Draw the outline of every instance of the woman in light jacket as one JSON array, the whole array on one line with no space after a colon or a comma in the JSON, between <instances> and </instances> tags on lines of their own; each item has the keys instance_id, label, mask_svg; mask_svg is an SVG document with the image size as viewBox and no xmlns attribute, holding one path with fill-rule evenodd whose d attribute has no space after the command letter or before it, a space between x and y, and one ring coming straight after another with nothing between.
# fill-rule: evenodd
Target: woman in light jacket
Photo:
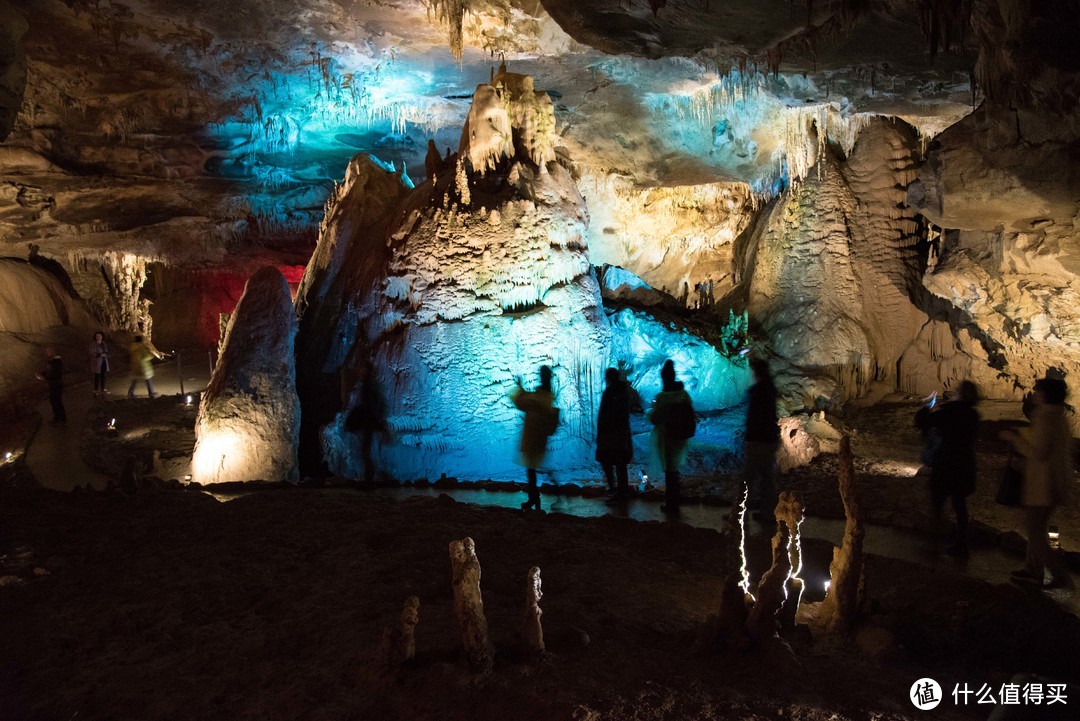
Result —
<instances>
[{"instance_id":1,"label":"woman in light jacket","mask_svg":"<svg viewBox=\"0 0 1080 721\"><path fill-rule=\"evenodd\" d=\"M1072 585L1061 563L1050 550L1048 538L1048 523L1054 508L1065 501L1069 485L1073 482L1072 439L1066 413L1067 386L1062 379L1045 378L1036 382L1034 389L1034 405L1030 433L1023 436L1014 432L1004 432L1001 437L1011 442L1026 459L1024 478L1021 494L1021 503L1025 510L1028 539L1025 567L1011 574L1016 580L1033 583L1042 587ZM1052 581L1044 583L1044 570L1050 570Z\"/></svg>"},{"instance_id":2,"label":"woman in light jacket","mask_svg":"<svg viewBox=\"0 0 1080 721\"><path fill-rule=\"evenodd\" d=\"M523 510L530 508L541 510L541 503L537 480L537 470L543 463L547 450L547 440L551 433L550 421L554 410L554 395L552 389L552 369L544 364L539 371L540 383L534 391L525 391L517 378L517 384L511 393L511 400L517 408L525 413L524 423L520 445L520 462L527 470L527 500L520 505Z\"/></svg>"}]
</instances>

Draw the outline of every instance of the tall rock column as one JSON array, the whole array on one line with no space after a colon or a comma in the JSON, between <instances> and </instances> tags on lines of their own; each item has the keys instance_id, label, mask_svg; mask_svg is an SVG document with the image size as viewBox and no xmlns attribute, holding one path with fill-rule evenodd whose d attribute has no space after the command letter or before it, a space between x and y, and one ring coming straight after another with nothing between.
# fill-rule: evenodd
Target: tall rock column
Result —
<instances>
[{"instance_id":1,"label":"tall rock column","mask_svg":"<svg viewBox=\"0 0 1080 721\"><path fill-rule=\"evenodd\" d=\"M297 325L288 284L281 272L273 267L265 267L252 276L229 322L221 357L202 400L196 422L196 443L192 464L192 480L204 484L257 480L294 480L298 477L297 448L300 418L300 406L295 387L294 341Z\"/></svg>"},{"instance_id":2,"label":"tall rock column","mask_svg":"<svg viewBox=\"0 0 1080 721\"><path fill-rule=\"evenodd\" d=\"M841 442L839 464L839 484L846 517L845 529L841 547L835 549L830 567L830 586L825 598L821 603L821 609L818 618L830 631L848 631L855 622L862 602L863 590L863 563L862 546L865 533L857 490L854 469L854 461L849 439L846 435Z\"/></svg>"},{"instance_id":3,"label":"tall rock column","mask_svg":"<svg viewBox=\"0 0 1080 721\"><path fill-rule=\"evenodd\" d=\"M486 671L492 668L494 660L494 648L489 638L480 585L481 569L476 554L474 540L468 537L461 540L450 542L449 549L451 562L455 612L459 625L465 656L471 668L475 671Z\"/></svg>"}]
</instances>

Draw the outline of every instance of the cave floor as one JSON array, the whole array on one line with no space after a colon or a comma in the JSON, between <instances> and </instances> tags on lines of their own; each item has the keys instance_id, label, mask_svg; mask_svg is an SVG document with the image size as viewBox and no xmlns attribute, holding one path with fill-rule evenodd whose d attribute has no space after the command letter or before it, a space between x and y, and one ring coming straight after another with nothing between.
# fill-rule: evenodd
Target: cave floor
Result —
<instances>
[{"instance_id":1,"label":"cave floor","mask_svg":"<svg viewBox=\"0 0 1080 721\"><path fill-rule=\"evenodd\" d=\"M970 500L977 524L967 562L941 556L927 534L923 480L915 472L919 437L906 424L910 403L900 402L858 411L843 419L858 452L860 490L868 516L865 620L852 637L789 635L798 663L762 651L734 656L695 650L705 618L717 607L723 553L724 496L734 489L734 478L701 479L687 489L699 499L686 505L681 523L662 523L655 493L613 509L585 489L566 487L543 498L547 514L520 514L521 494L461 485L452 488L302 489L287 487L230 496L150 487L130 497L117 493L64 492L0 481L0 676L0 718L29 719L346 719L350 718L489 719L903 719L920 717L906 697L913 680L930 675L948 692L958 683L1001 685L1017 672L1038 672L1059 680L1078 681L1074 654L1080 635L1076 592L1027 590L1007 582L1020 550L1007 525L1016 511L993 507L994 476L1005 456L991 436L1013 411L1005 407L986 413L979 490ZM87 388L80 446L87 464L107 473L116 460L96 429L106 415L119 414L127 450L141 442L190 454L193 409L172 398L94 403ZM476 679L458 657L446 544L467 534L477 541L488 617L498 652L494 673ZM812 514L803 526L805 601L821 600L831 553L843 530L834 455L784 475L780 486L801 490ZM371 662L383 630L410 593L421 597L417 661L393 681L378 677ZM525 573L532 564L542 567L548 656L527 664L515 652ZM766 529L751 521L746 554L752 577L759 577L769 559ZM986 718L989 707L951 703L947 696L935 718ZM33 443L71 457L71 441L45 427ZM1080 534L1071 505L1058 520L1066 547ZM174 392L163 365L155 379L163 393ZM1041 709L1023 709L1025 719L1041 719Z\"/></svg>"},{"instance_id":2,"label":"cave floor","mask_svg":"<svg viewBox=\"0 0 1080 721\"><path fill-rule=\"evenodd\" d=\"M876 555L867 556L865 620L852 636L789 636L796 660L763 651L731 655L711 650L695 651L707 615L717 607L725 547L717 531L680 524L517 512L456 502L451 498L386 498L377 494L300 489L248 494L224 504L202 493L146 489L134 495L2 488L0 500L0 709L11 719L592 719L911 719L923 717L907 699L912 682L927 675L940 682L947 696L935 719L987 718L988 706L958 705L947 694L957 684L999 686L1020 670L1075 682L1080 622L1041 593L973 578L945 565L928 566ZM493 673L474 678L459 658L446 544L467 534L476 540L487 618L498 653ZM372 660L384 626L395 621L405 597L416 594L421 601L416 662L394 679L378 678ZM546 659L528 664L516 652L526 572L533 564L542 568ZM833 545L809 537L803 547L808 579L825 573ZM768 537L756 531L747 546L755 578L768 555ZM820 600L822 589L808 581L804 601Z\"/></svg>"}]
</instances>

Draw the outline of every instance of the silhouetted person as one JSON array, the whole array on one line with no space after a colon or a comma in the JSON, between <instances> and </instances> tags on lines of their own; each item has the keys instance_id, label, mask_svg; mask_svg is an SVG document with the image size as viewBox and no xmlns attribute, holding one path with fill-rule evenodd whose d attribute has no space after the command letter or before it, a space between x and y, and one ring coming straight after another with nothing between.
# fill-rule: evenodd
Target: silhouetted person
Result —
<instances>
[{"instance_id":1,"label":"silhouetted person","mask_svg":"<svg viewBox=\"0 0 1080 721\"><path fill-rule=\"evenodd\" d=\"M361 457L364 465L364 481L369 484L375 481L376 466L372 452L373 442L376 434L385 436L388 432L385 401L380 387L372 369L365 367L360 370L361 387L357 404L350 412L346 419L345 430L357 435L360 446Z\"/></svg>"},{"instance_id":2,"label":"silhouetted person","mask_svg":"<svg viewBox=\"0 0 1080 721\"><path fill-rule=\"evenodd\" d=\"M968 555L967 541L968 519L966 499L975 490L976 466L975 446L980 418L975 406L979 399L977 386L969 380L959 385L957 398L942 405L935 412L925 405L916 415L916 423L924 432L937 434L937 446L932 452L930 486L931 507L935 528L939 527L945 500L950 498L956 521L956 531L954 541L944 549L947 554L963 557Z\"/></svg>"},{"instance_id":3,"label":"silhouetted person","mask_svg":"<svg viewBox=\"0 0 1080 721\"><path fill-rule=\"evenodd\" d=\"M524 391L520 379L516 379L517 386L511 391L511 399L515 406L525 414L520 446L520 462L527 470L527 500L521 504L522 509L534 508L541 511L540 495L537 480L537 470L542 464L546 455L548 437L554 433L557 422L557 410L554 405L554 395L552 389L552 369L545 365L540 367L539 373L540 383L534 391Z\"/></svg>"},{"instance_id":4,"label":"silhouetted person","mask_svg":"<svg viewBox=\"0 0 1080 721\"><path fill-rule=\"evenodd\" d=\"M648 418L654 426L654 445L657 455L663 466L665 475L665 503L660 509L667 514L678 514L681 502L681 482L679 470L689 438L693 436L696 422L690 397L684 389L684 384L676 380L676 374L673 362L667 359L661 370L662 389L654 401Z\"/></svg>"},{"instance_id":5,"label":"silhouetted person","mask_svg":"<svg viewBox=\"0 0 1080 721\"><path fill-rule=\"evenodd\" d=\"M756 492L758 501L754 518L763 521L773 521L777 499L775 484L776 456L779 443L780 433L776 409L777 401L777 392L765 360L759 358L750 360L750 367L755 381L748 391L748 402L744 443L744 471L750 495Z\"/></svg>"},{"instance_id":6,"label":"silhouetted person","mask_svg":"<svg viewBox=\"0 0 1080 721\"><path fill-rule=\"evenodd\" d=\"M1061 561L1053 554L1048 542L1048 523L1055 507L1065 502L1069 485L1073 477L1071 450L1072 440L1065 405L1068 389L1064 380L1046 377L1035 383L1031 415L1032 423L1028 433L1004 432L1000 437L1011 442L1026 459L1021 494L1021 505L1025 508L1027 537L1027 550L1024 568L1012 574L1015 579L1041 586L1072 587L1072 583ZM1045 573L1048 569L1051 575L1050 584L1044 583Z\"/></svg>"},{"instance_id":7,"label":"silhouetted person","mask_svg":"<svg viewBox=\"0 0 1080 721\"><path fill-rule=\"evenodd\" d=\"M629 385L615 368L608 368L605 374L606 388L602 395L597 417L597 438L596 459L602 466L606 479L608 490L614 497L625 498L629 493L627 464L632 460L632 438L630 428L630 398Z\"/></svg>"},{"instance_id":8,"label":"silhouetted person","mask_svg":"<svg viewBox=\"0 0 1080 721\"><path fill-rule=\"evenodd\" d=\"M103 333L99 331L95 333L89 347L90 365L94 381L94 394L109 393L106 387L106 377L110 369L109 352Z\"/></svg>"},{"instance_id":9,"label":"silhouetted person","mask_svg":"<svg viewBox=\"0 0 1080 721\"><path fill-rule=\"evenodd\" d=\"M156 354L144 340L143 335L135 335L132 343L129 348L129 357L131 380L127 395L128 399L133 399L136 385L141 380L145 382L149 398L155 398L159 395L154 390L153 382L154 370L152 362Z\"/></svg>"},{"instance_id":10,"label":"silhouetted person","mask_svg":"<svg viewBox=\"0 0 1080 721\"><path fill-rule=\"evenodd\" d=\"M53 416L52 421L53 425L63 424L67 422L66 411L62 400L63 386L63 364L61 356L50 346L44 350L47 361L45 368L36 376L47 382L49 398Z\"/></svg>"}]
</instances>

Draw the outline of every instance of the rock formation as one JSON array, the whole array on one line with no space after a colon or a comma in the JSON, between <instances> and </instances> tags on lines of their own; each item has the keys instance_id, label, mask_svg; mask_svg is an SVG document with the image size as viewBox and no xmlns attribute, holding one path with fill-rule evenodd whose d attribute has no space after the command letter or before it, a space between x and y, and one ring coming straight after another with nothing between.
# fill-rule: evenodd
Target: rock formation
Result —
<instances>
[{"instance_id":1,"label":"rock formation","mask_svg":"<svg viewBox=\"0 0 1080 721\"><path fill-rule=\"evenodd\" d=\"M100 325L77 298L65 287L66 276L53 274L43 265L14 258L0 258L0 358L4 358L0 374L0 401L31 388L38 390L35 374L41 370L42 347L49 345L58 350L71 371L79 368L85 356L88 340Z\"/></svg>"},{"instance_id":2,"label":"rock formation","mask_svg":"<svg viewBox=\"0 0 1080 721\"><path fill-rule=\"evenodd\" d=\"M863 568L862 545L864 534L861 509L854 470L854 460L849 439L846 435L841 441L839 464L839 488L845 511L845 527L842 545L834 550L830 570L830 587L816 614L816 622L831 631L847 632L852 628L858 617L863 599Z\"/></svg>"},{"instance_id":3,"label":"rock formation","mask_svg":"<svg viewBox=\"0 0 1080 721\"><path fill-rule=\"evenodd\" d=\"M467 537L461 540L451 542L449 546L452 574L455 613L459 626L465 657L472 671L481 672L490 670L494 661L494 648L489 638L480 585L481 569L476 555L474 541Z\"/></svg>"},{"instance_id":4,"label":"rock formation","mask_svg":"<svg viewBox=\"0 0 1080 721\"><path fill-rule=\"evenodd\" d=\"M759 640L776 636L780 626L780 614L788 598L787 586L792 569L788 546L790 537L786 524L779 524L772 540L772 565L763 575L757 586L756 602L750 612L747 621L747 629L753 639Z\"/></svg>"},{"instance_id":5,"label":"rock formation","mask_svg":"<svg viewBox=\"0 0 1080 721\"><path fill-rule=\"evenodd\" d=\"M415 657L416 650L415 635L415 628L418 624L420 603L418 597L410 596L405 602L400 617L399 625L385 627L376 660L376 664L381 674L388 676L396 675L404 665L412 661Z\"/></svg>"},{"instance_id":6,"label":"rock formation","mask_svg":"<svg viewBox=\"0 0 1080 721\"><path fill-rule=\"evenodd\" d=\"M541 621L542 611L539 607L539 603L543 596L541 587L540 568L532 567L529 571L526 579L525 600L522 622L522 641L524 654L528 657L535 657L543 654L545 650L543 631Z\"/></svg>"},{"instance_id":7,"label":"rock formation","mask_svg":"<svg viewBox=\"0 0 1080 721\"><path fill-rule=\"evenodd\" d=\"M780 614L780 627L786 629L794 628L804 585L799 575L802 569L802 557L800 527L805 517L805 507L798 492L794 491L782 491L779 496L779 500L774 513L777 522L787 528L790 573L786 585L786 600Z\"/></svg>"},{"instance_id":8,"label":"rock formation","mask_svg":"<svg viewBox=\"0 0 1080 721\"><path fill-rule=\"evenodd\" d=\"M224 348L209 385L202 397L196 423L196 444L192 461L192 480L204 484L257 480L294 480L298 477L297 446L300 418L300 406L295 387L294 339L296 332L296 320L288 286L282 274L276 268L266 267L252 276L229 322Z\"/></svg>"},{"instance_id":9,"label":"rock formation","mask_svg":"<svg viewBox=\"0 0 1080 721\"><path fill-rule=\"evenodd\" d=\"M983 0L967 3L810 3L805 18L781 5L732 0L722 10L703 4L594 2L470 3L440 2L368 3L343 21L339 4L316 1L202 3L179 14L176 3L20 2L0 1L0 160L0 243L19 256L28 241L65 268L77 292L111 330L149 332L153 321L173 347L214 345L214 318L233 309L240 279L265 264L298 268L306 261L329 195L339 210L322 234L363 236L371 262L316 259L300 307L323 306L303 319L300 368L305 468L351 474L358 463L340 429L355 358L376 356L387 377L401 375L404 405L429 381L461 396L391 410L401 443L384 459L404 475L510 475L512 454L487 439L507 436L517 419L501 402L509 378L554 361L574 419L552 442L572 474L585 472L589 385L612 355L620 328L657 337L652 319L673 330L663 312L636 317L630 301L605 298L618 324L604 323L589 265L615 264L686 307L712 327L689 329L709 343L729 309L749 309L751 326L778 355L779 386L794 409L898 390L923 395L971 378L991 397L1016 399L1050 368L1080 372L1077 332L1078 77L1069 31L1078 21L1076 4ZM469 378L445 358L412 349L447 344L455 355L495 354ZM497 411L485 424L447 420L462 396ZM335 185L357 149L383 158L345 180L351 211ZM536 67L537 78L490 68L493 53ZM429 183L407 202L405 165ZM466 447L500 462L480 472ZM443 19L451 24L457 58L446 52ZM555 228L555 249L542 245L540 228ZM461 139L460 155L444 159L438 151ZM485 330L506 342L493 348L477 340ZM463 266L493 268L490 279Z\"/></svg>"},{"instance_id":10,"label":"rock formation","mask_svg":"<svg viewBox=\"0 0 1080 721\"><path fill-rule=\"evenodd\" d=\"M357 401L359 368L370 366L387 399L387 421L397 442L379 448L379 464L398 478L503 478L517 476L515 446L522 418L507 398L516 376L531 384L540 365L552 366L561 421L548 446L560 472L589 478L594 471L593 428L604 366L622 362L629 371L629 380L647 400L659 390L659 369L666 357L674 358L699 410L715 410L742 402L748 371L705 339L712 327L692 328L640 309L605 309L586 246L587 213L565 158L554 151L553 108L548 94L532 89L532 79L502 70L476 92L457 160L439 167L454 168L408 193L371 162L355 159L328 212L317 250L298 291L300 392L305 409L304 442L318 435L326 463L335 474L356 477L360 469L353 438L342 428L346 409Z\"/></svg>"},{"instance_id":11,"label":"rock formation","mask_svg":"<svg viewBox=\"0 0 1080 721\"><path fill-rule=\"evenodd\" d=\"M744 557L746 501L748 496L747 483L741 480L722 534L722 541L726 550L721 591L717 612L708 618L698 646L706 651L718 646L728 651L742 651L749 647L751 640L747 627L752 599L748 593L749 581Z\"/></svg>"},{"instance_id":12,"label":"rock formation","mask_svg":"<svg viewBox=\"0 0 1080 721\"><path fill-rule=\"evenodd\" d=\"M13 126L21 103L26 80L26 60L21 41L28 28L27 20L6 1L0 2L0 143L5 139Z\"/></svg>"},{"instance_id":13,"label":"rock formation","mask_svg":"<svg viewBox=\"0 0 1080 721\"><path fill-rule=\"evenodd\" d=\"M775 363L778 387L796 404L814 408L823 401L843 401L866 392L874 383L883 381L894 387L897 362L927 317L912 300L918 281L915 212L904 207L905 189L914 178L917 144L914 131L905 125L878 120L863 128L846 159L837 156L841 149L828 145L806 176L783 193L748 233L745 244L736 250L743 266L743 288L752 325L759 325L784 363Z\"/></svg>"}]
</instances>

